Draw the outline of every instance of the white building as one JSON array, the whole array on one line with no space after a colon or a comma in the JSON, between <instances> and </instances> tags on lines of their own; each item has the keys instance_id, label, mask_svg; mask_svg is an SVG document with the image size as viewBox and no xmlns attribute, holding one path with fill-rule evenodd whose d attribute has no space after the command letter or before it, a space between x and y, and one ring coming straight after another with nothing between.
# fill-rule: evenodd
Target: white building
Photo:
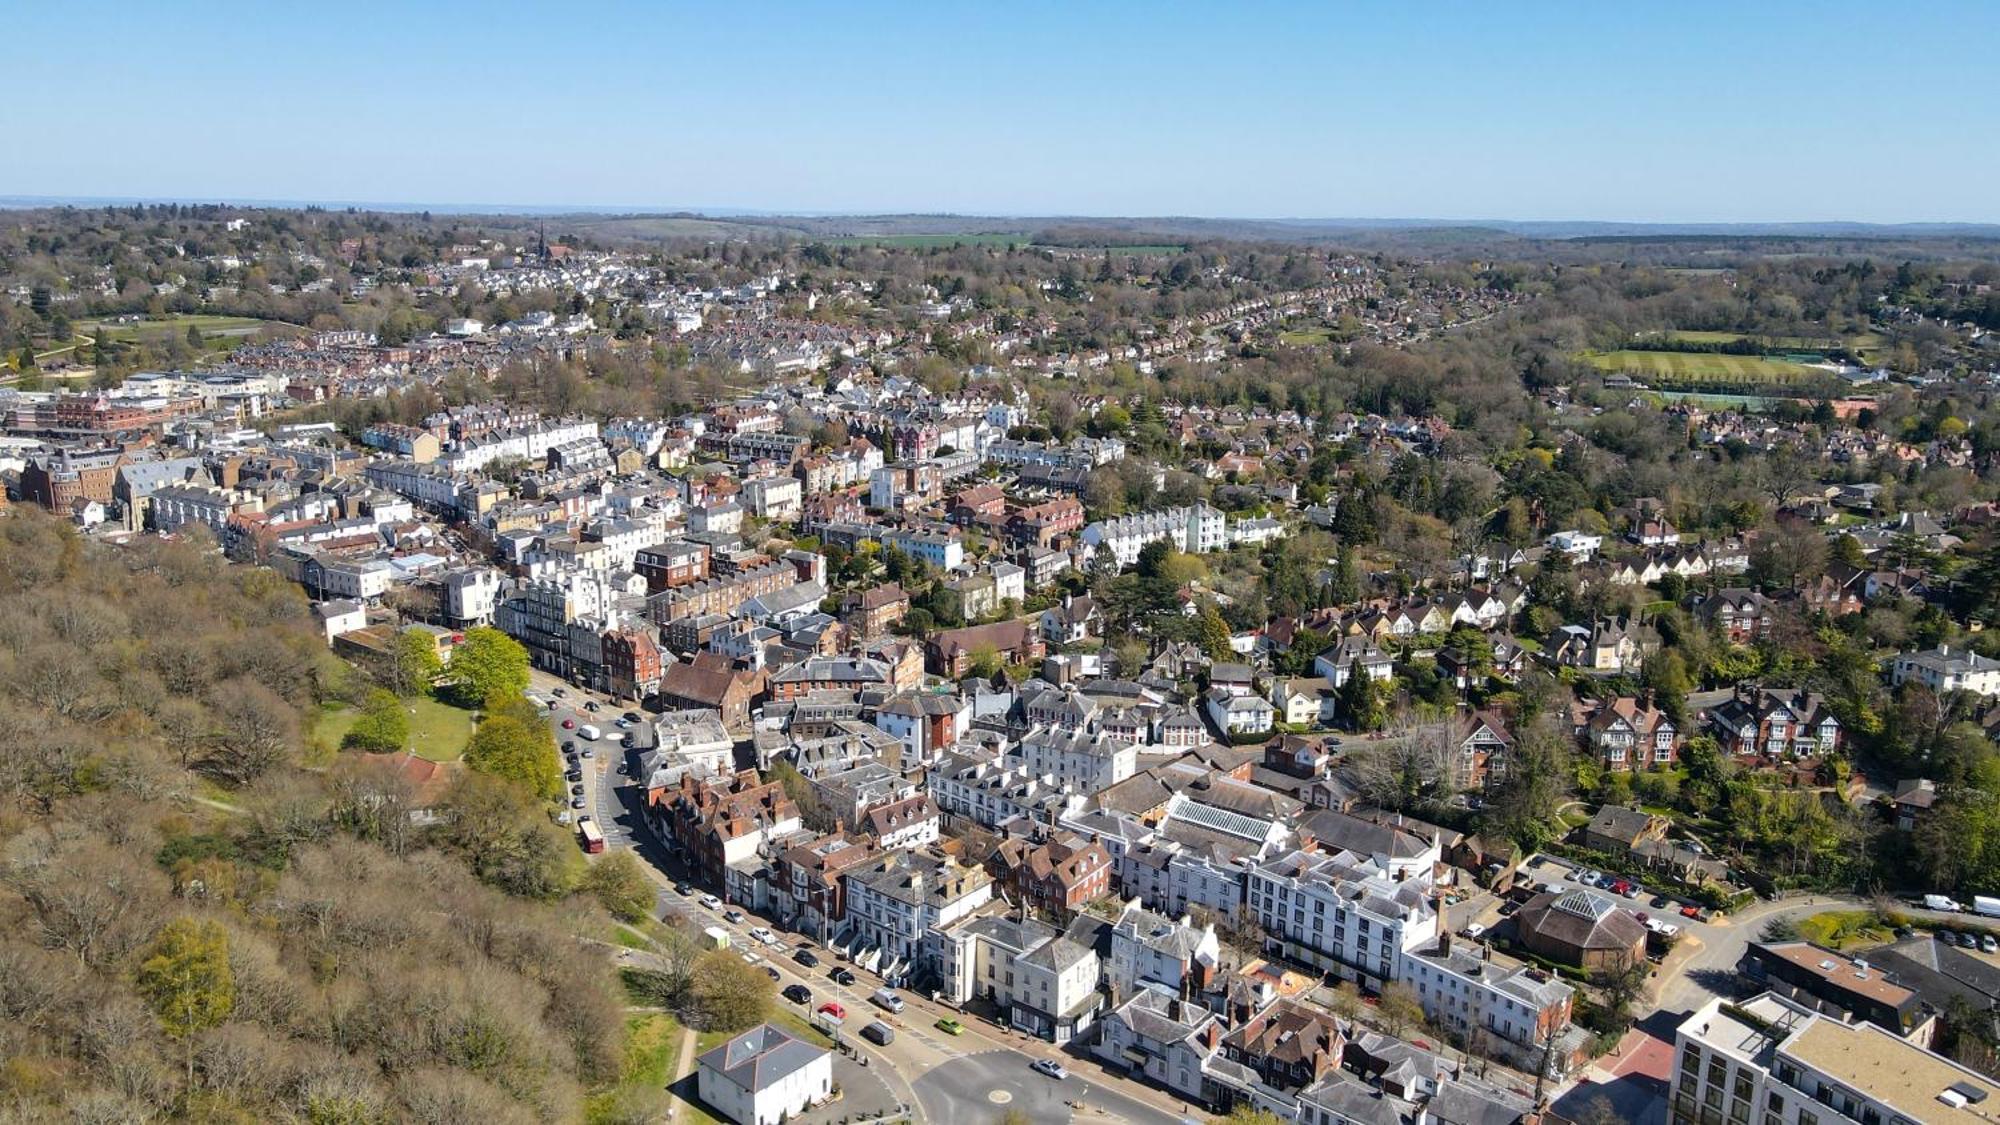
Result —
<instances>
[{"instance_id":1,"label":"white building","mask_svg":"<svg viewBox=\"0 0 2000 1125\"><path fill-rule=\"evenodd\" d=\"M1202 990L1221 963L1219 940L1212 922L1197 928L1186 914L1175 918L1143 909L1136 899L1126 902L1113 928L1108 975L1114 997L1122 998L1141 988L1152 988L1174 997Z\"/></svg>"},{"instance_id":2,"label":"white building","mask_svg":"<svg viewBox=\"0 0 2000 1125\"><path fill-rule=\"evenodd\" d=\"M732 1038L698 1057L698 1094L701 1100L725 1119L743 1125L774 1125L832 1097L832 1054L812 1046L767 1022Z\"/></svg>"},{"instance_id":3,"label":"white building","mask_svg":"<svg viewBox=\"0 0 2000 1125\"><path fill-rule=\"evenodd\" d=\"M1601 550L1603 543L1603 536L1583 532L1579 530L1565 530L1550 535L1545 543L1552 549L1561 551L1575 561L1586 561L1594 557Z\"/></svg>"},{"instance_id":4,"label":"white building","mask_svg":"<svg viewBox=\"0 0 2000 1125\"><path fill-rule=\"evenodd\" d=\"M1676 1030L1668 1120L1675 1125L1746 1121L1756 1125L1991 1125L2000 1081L1958 1064L1868 1021L1847 1023L1767 993L1743 1003L1713 999L1682 1022Z\"/></svg>"},{"instance_id":5,"label":"white building","mask_svg":"<svg viewBox=\"0 0 2000 1125\"><path fill-rule=\"evenodd\" d=\"M1932 650L1901 654L1896 657L1891 668L1892 681L1897 686L1914 681L1939 694L1960 691L1986 696L2000 696L2000 662L1966 649L1955 650L1942 644Z\"/></svg>"},{"instance_id":6,"label":"white building","mask_svg":"<svg viewBox=\"0 0 2000 1125\"><path fill-rule=\"evenodd\" d=\"M939 934L945 996L960 1005L974 998L989 999L1005 1012L1008 1025L1061 1045L1092 1025L1102 1003L1098 985L1102 972L1100 960L1090 947L1072 941L1044 922L989 914L967 919Z\"/></svg>"},{"instance_id":7,"label":"white building","mask_svg":"<svg viewBox=\"0 0 2000 1125\"><path fill-rule=\"evenodd\" d=\"M1246 888L1246 910L1291 956L1376 988L1399 977L1399 960L1405 951L1436 938L1438 918L1430 900L1431 881L1402 877L1353 854L1294 851L1256 865L1249 871Z\"/></svg>"},{"instance_id":8,"label":"white building","mask_svg":"<svg viewBox=\"0 0 2000 1125\"><path fill-rule=\"evenodd\" d=\"M982 867L962 865L948 856L896 851L881 860L849 872L847 879L847 928L841 944L851 951L856 961L893 984L920 965L941 973L941 947L934 931L947 927L993 899L993 881Z\"/></svg>"},{"instance_id":9,"label":"white building","mask_svg":"<svg viewBox=\"0 0 2000 1125\"><path fill-rule=\"evenodd\" d=\"M964 550L963 539L957 529L940 530L906 528L883 531L880 540L884 548L895 547L911 557L922 561L940 570L955 571L964 564Z\"/></svg>"},{"instance_id":10,"label":"white building","mask_svg":"<svg viewBox=\"0 0 2000 1125\"><path fill-rule=\"evenodd\" d=\"M1032 776L1053 778L1057 784L1073 792L1093 794L1129 778L1137 771L1137 745L1112 738L1103 732L1093 733L1051 728L1035 728L1026 735L1014 752Z\"/></svg>"},{"instance_id":11,"label":"white building","mask_svg":"<svg viewBox=\"0 0 2000 1125\"><path fill-rule=\"evenodd\" d=\"M451 572L445 576L443 583L445 594L445 612L451 624L461 628L491 624L495 613L500 585L500 573L486 566Z\"/></svg>"},{"instance_id":12,"label":"white building","mask_svg":"<svg viewBox=\"0 0 2000 1125\"><path fill-rule=\"evenodd\" d=\"M1092 523L1084 528L1079 539L1083 546L1094 551L1105 551L1122 568L1134 566L1142 549L1151 542L1165 541L1175 550L1191 553L1203 553L1225 549L1229 544L1226 517L1221 511L1200 503L1191 506L1172 508Z\"/></svg>"}]
</instances>

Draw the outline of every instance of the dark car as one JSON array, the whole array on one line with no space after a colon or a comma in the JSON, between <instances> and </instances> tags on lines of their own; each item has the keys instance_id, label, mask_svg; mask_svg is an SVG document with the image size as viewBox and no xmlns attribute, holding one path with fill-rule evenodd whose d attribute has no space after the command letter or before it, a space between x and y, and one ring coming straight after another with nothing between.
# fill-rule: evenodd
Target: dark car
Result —
<instances>
[{"instance_id":1,"label":"dark car","mask_svg":"<svg viewBox=\"0 0 2000 1125\"><path fill-rule=\"evenodd\" d=\"M775 981L781 979L781 975L778 970L772 967L766 966L764 971L769 978Z\"/></svg>"},{"instance_id":2,"label":"dark car","mask_svg":"<svg viewBox=\"0 0 2000 1125\"><path fill-rule=\"evenodd\" d=\"M583 775L580 769L572 768L566 772L566 779L570 782L582 782Z\"/></svg>"},{"instance_id":3,"label":"dark car","mask_svg":"<svg viewBox=\"0 0 2000 1125\"><path fill-rule=\"evenodd\" d=\"M1670 905L1671 901L1668 896L1663 894L1654 896L1650 902L1650 906L1656 909L1662 909L1666 908Z\"/></svg>"},{"instance_id":4,"label":"dark car","mask_svg":"<svg viewBox=\"0 0 2000 1125\"><path fill-rule=\"evenodd\" d=\"M676 892L684 896L690 895L694 892L692 885L686 882L680 882L675 884L675 888Z\"/></svg>"},{"instance_id":5,"label":"dark car","mask_svg":"<svg viewBox=\"0 0 2000 1125\"><path fill-rule=\"evenodd\" d=\"M589 701L585 703L585 709L587 712L594 713L598 712L600 709L599 705L594 701Z\"/></svg>"},{"instance_id":6,"label":"dark car","mask_svg":"<svg viewBox=\"0 0 2000 1125\"><path fill-rule=\"evenodd\" d=\"M577 747L575 740L565 740L562 744L561 749L566 754L575 754Z\"/></svg>"},{"instance_id":7,"label":"dark car","mask_svg":"<svg viewBox=\"0 0 2000 1125\"><path fill-rule=\"evenodd\" d=\"M628 721L635 723L643 721L642 716L637 711L626 711L622 717Z\"/></svg>"},{"instance_id":8,"label":"dark car","mask_svg":"<svg viewBox=\"0 0 2000 1125\"><path fill-rule=\"evenodd\" d=\"M571 786L571 795L580 797L584 795L584 786L580 783Z\"/></svg>"},{"instance_id":9,"label":"dark car","mask_svg":"<svg viewBox=\"0 0 2000 1125\"><path fill-rule=\"evenodd\" d=\"M792 959L798 964L807 968L816 967L819 963L818 958L808 949L799 949L793 955Z\"/></svg>"},{"instance_id":10,"label":"dark car","mask_svg":"<svg viewBox=\"0 0 2000 1125\"><path fill-rule=\"evenodd\" d=\"M794 984L785 988L782 992L783 997L789 1001L804 1006L810 1006L812 998L812 992L803 984Z\"/></svg>"},{"instance_id":11,"label":"dark car","mask_svg":"<svg viewBox=\"0 0 2000 1125\"><path fill-rule=\"evenodd\" d=\"M845 986L853 986L856 982L857 978L851 971L843 967L838 967L830 974L830 978L838 984Z\"/></svg>"},{"instance_id":12,"label":"dark car","mask_svg":"<svg viewBox=\"0 0 2000 1125\"><path fill-rule=\"evenodd\" d=\"M551 694L556 697L563 697L567 694L565 689L561 687L556 687L551 689Z\"/></svg>"},{"instance_id":13,"label":"dark car","mask_svg":"<svg viewBox=\"0 0 2000 1125\"><path fill-rule=\"evenodd\" d=\"M1957 942L1960 947L1970 949L1978 947L1979 943L1977 936L1969 931L1960 931L1957 936Z\"/></svg>"}]
</instances>

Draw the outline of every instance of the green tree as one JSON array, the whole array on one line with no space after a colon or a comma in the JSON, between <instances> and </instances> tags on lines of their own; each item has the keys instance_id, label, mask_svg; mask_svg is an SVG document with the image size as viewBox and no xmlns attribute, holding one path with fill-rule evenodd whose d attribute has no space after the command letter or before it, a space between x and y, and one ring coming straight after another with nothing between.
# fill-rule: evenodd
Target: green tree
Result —
<instances>
[{"instance_id":1,"label":"green tree","mask_svg":"<svg viewBox=\"0 0 2000 1125\"><path fill-rule=\"evenodd\" d=\"M761 970L743 962L739 956L727 950L713 950L696 963L690 989L690 1000L697 1022L704 1030L734 1033L761 1023L767 1018L772 1005L773 983Z\"/></svg>"},{"instance_id":2,"label":"green tree","mask_svg":"<svg viewBox=\"0 0 2000 1125\"><path fill-rule=\"evenodd\" d=\"M465 751L466 764L476 770L520 784L533 795L550 801L562 796L561 773L552 732L532 704L518 696L497 705L484 716Z\"/></svg>"},{"instance_id":3,"label":"green tree","mask_svg":"<svg viewBox=\"0 0 2000 1125\"><path fill-rule=\"evenodd\" d=\"M1349 671L1348 678L1336 692L1337 713L1350 729L1361 731L1381 730L1386 718L1382 685L1357 665Z\"/></svg>"},{"instance_id":4,"label":"green tree","mask_svg":"<svg viewBox=\"0 0 2000 1125\"><path fill-rule=\"evenodd\" d=\"M1268 1111L1259 1109L1248 1103L1239 1103L1226 1115L1212 1119L1218 1125L1282 1125L1280 1118Z\"/></svg>"},{"instance_id":5,"label":"green tree","mask_svg":"<svg viewBox=\"0 0 2000 1125\"><path fill-rule=\"evenodd\" d=\"M385 677L392 691L406 698L427 693L444 671L433 636L424 629L408 628L397 635Z\"/></svg>"},{"instance_id":6,"label":"green tree","mask_svg":"<svg viewBox=\"0 0 2000 1125\"><path fill-rule=\"evenodd\" d=\"M183 1043L188 1083L193 1084L194 1038L199 1033L222 1024L234 1011L236 995L226 933L218 922L184 917L169 922L157 933L137 971L136 984L168 1036Z\"/></svg>"},{"instance_id":7,"label":"green tree","mask_svg":"<svg viewBox=\"0 0 2000 1125\"><path fill-rule=\"evenodd\" d=\"M489 706L491 701L523 697L529 683L529 657L524 647L497 629L481 626L467 631L464 641L454 651L450 667L454 694L463 707Z\"/></svg>"},{"instance_id":8,"label":"green tree","mask_svg":"<svg viewBox=\"0 0 2000 1125\"><path fill-rule=\"evenodd\" d=\"M1213 602L1203 598L1198 610L1196 622L1196 637L1203 650L1212 660L1227 661L1235 659L1235 654L1231 646L1231 632L1227 623Z\"/></svg>"},{"instance_id":9,"label":"green tree","mask_svg":"<svg viewBox=\"0 0 2000 1125\"><path fill-rule=\"evenodd\" d=\"M347 748L371 752L388 753L403 749L408 745L410 734L409 718L404 705L393 693L379 688L370 693L361 715L345 735L342 745Z\"/></svg>"},{"instance_id":10,"label":"green tree","mask_svg":"<svg viewBox=\"0 0 2000 1125\"><path fill-rule=\"evenodd\" d=\"M654 899L654 889L634 855L628 851L616 851L591 864L578 889L593 895L614 918L633 924L649 916Z\"/></svg>"}]
</instances>

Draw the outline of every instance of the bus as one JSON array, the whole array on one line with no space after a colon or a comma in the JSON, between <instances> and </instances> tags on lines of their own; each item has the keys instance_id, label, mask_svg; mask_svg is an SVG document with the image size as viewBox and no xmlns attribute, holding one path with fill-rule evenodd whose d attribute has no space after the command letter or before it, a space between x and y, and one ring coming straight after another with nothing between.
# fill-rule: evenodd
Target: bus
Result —
<instances>
[{"instance_id":1,"label":"bus","mask_svg":"<svg viewBox=\"0 0 2000 1125\"><path fill-rule=\"evenodd\" d=\"M578 835L584 851L590 854L602 853L605 848L605 840L601 831L591 818L581 818L578 827Z\"/></svg>"}]
</instances>

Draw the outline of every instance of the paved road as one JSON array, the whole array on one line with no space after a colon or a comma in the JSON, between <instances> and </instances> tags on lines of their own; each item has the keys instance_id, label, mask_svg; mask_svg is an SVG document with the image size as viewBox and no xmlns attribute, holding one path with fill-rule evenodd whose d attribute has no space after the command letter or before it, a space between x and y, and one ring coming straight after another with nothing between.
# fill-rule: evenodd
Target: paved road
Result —
<instances>
[{"instance_id":1,"label":"paved road","mask_svg":"<svg viewBox=\"0 0 2000 1125\"><path fill-rule=\"evenodd\" d=\"M1087 1114L1089 1119L1111 1118L1141 1125L1179 1125L1184 1117L1131 1099L1073 1067L1067 1078L1059 1081L1027 1068L1026 1058L1019 1052L1001 1049L959 1057L925 1073L915 1086L926 1121L972 1124L991 1120L1010 1110L1022 1111L1032 1122L1066 1125L1074 1114ZM1208 1118L1200 1112L1189 1115L1200 1121Z\"/></svg>"}]
</instances>

